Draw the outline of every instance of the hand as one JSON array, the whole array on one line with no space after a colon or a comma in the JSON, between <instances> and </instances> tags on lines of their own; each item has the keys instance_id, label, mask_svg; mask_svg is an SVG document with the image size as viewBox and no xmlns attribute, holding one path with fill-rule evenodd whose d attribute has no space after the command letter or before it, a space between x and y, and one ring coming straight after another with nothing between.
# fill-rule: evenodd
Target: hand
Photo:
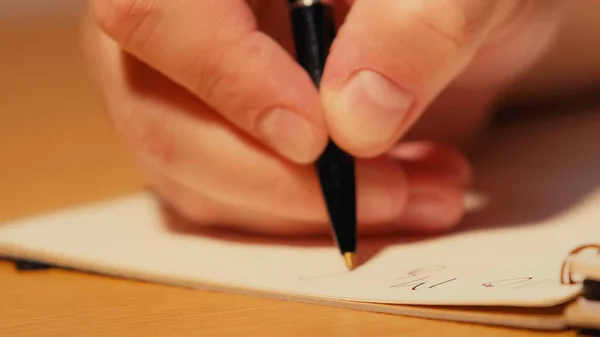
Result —
<instances>
[{"instance_id":1,"label":"hand","mask_svg":"<svg viewBox=\"0 0 600 337\"><path fill-rule=\"evenodd\" d=\"M201 1L125 0L92 0L90 15L86 18L84 46L94 75L103 94L109 115L151 184L169 204L199 225L230 226L245 230L281 234L329 233L327 214L312 163L322 151L329 136L358 159L357 168L359 232L367 233L390 233L403 229L437 231L451 228L463 217L462 193L470 181L470 167L459 152L427 140L455 140L471 133L478 125L490 101L508 83L537 59L550 40L557 21L554 0L523 0L371 0L341 1L335 5L344 23L333 46L319 94L305 72L295 62L285 1L205 0Z\"/></svg>"}]
</instances>

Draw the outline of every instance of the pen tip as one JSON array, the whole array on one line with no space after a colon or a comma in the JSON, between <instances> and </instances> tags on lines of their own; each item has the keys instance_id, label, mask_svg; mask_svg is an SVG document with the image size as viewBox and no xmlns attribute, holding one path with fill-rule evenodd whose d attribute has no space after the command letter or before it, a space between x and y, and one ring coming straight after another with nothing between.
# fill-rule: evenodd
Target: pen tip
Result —
<instances>
[{"instance_id":1,"label":"pen tip","mask_svg":"<svg viewBox=\"0 0 600 337\"><path fill-rule=\"evenodd\" d=\"M354 253L347 252L343 254L343 255L346 265L349 270L353 270L356 266L356 254Z\"/></svg>"}]
</instances>

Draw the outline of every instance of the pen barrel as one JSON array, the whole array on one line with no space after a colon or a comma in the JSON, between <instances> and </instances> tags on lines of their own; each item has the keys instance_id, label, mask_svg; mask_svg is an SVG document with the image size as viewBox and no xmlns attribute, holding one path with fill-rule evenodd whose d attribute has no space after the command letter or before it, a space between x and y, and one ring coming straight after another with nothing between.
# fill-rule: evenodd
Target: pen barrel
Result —
<instances>
[{"instance_id":1,"label":"pen barrel","mask_svg":"<svg viewBox=\"0 0 600 337\"><path fill-rule=\"evenodd\" d=\"M334 142L330 141L324 152L315 164L333 228L335 239L342 253L356 251L356 203L354 159L337 146ZM318 0L287 1L291 7L291 21L293 28L297 61L309 74L316 87L320 88L321 79L330 48L336 34L336 28L334 18L334 12L332 7Z\"/></svg>"},{"instance_id":2,"label":"pen barrel","mask_svg":"<svg viewBox=\"0 0 600 337\"><path fill-rule=\"evenodd\" d=\"M293 7L291 11L291 18L295 43L296 57L298 62L308 73L311 77L315 85L319 88L323 70L329 53L330 46L335 38L336 32L333 9L327 5L316 1L309 5Z\"/></svg>"}]
</instances>

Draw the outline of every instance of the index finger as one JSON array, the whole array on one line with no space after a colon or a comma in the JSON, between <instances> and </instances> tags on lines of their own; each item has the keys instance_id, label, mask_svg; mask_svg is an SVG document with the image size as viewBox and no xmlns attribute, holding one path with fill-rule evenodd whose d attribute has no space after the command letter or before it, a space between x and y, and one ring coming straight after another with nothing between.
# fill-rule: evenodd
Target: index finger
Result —
<instances>
[{"instance_id":1,"label":"index finger","mask_svg":"<svg viewBox=\"0 0 600 337\"><path fill-rule=\"evenodd\" d=\"M157 69L175 82L186 88L236 126L293 161L304 163L314 160L325 147L327 137L317 91L307 74L281 46L258 29L256 19L248 4L242 0L197 1L192 0L93 0L97 21L104 32L119 43L123 49Z\"/></svg>"}]
</instances>

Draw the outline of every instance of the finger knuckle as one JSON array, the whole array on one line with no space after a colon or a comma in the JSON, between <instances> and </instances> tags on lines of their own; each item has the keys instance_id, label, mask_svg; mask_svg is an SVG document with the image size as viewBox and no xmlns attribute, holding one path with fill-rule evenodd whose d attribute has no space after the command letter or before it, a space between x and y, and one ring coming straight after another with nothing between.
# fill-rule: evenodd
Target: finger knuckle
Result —
<instances>
[{"instance_id":1,"label":"finger knuckle","mask_svg":"<svg viewBox=\"0 0 600 337\"><path fill-rule=\"evenodd\" d=\"M160 114L154 113L148 109L140 105L135 105L126 110L116 111L112 113L114 123L116 131L123 136L126 142L137 152L145 156L150 158L162 166L169 167L174 165L176 154L175 137L175 133L171 131L170 126L167 119Z\"/></svg>"},{"instance_id":2,"label":"finger knuckle","mask_svg":"<svg viewBox=\"0 0 600 337\"><path fill-rule=\"evenodd\" d=\"M495 6L494 2L486 1L460 0L445 0L433 2L433 7L418 12L415 18L424 29L430 32L432 36L451 45L451 47L458 49L462 49L471 44L476 37L487 28L487 23L491 21L494 12Z\"/></svg>"},{"instance_id":3,"label":"finger knuckle","mask_svg":"<svg viewBox=\"0 0 600 337\"><path fill-rule=\"evenodd\" d=\"M290 191L292 191L292 183L287 175L281 174L269 177L266 181L267 188L265 191L267 195L272 197L276 200L280 202L290 195Z\"/></svg>"},{"instance_id":4,"label":"finger knuckle","mask_svg":"<svg viewBox=\"0 0 600 337\"><path fill-rule=\"evenodd\" d=\"M207 202L204 198L193 198L183 196L176 198L172 201L173 207L182 217L193 224L193 225L206 227L218 225L220 217L220 211L211 202Z\"/></svg>"},{"instance_id":5,"label":"finger knuckle","mask_svg":"<svg viewBox=\"0 0 600 337\"><path fill-rule=\"evenodd\" d=\"M225 43L220 47L209 50L195 50L188 63L184 63L179 73L186 83L191 83L191 90L199 97L212 104L217 104L220 112L239 126L251 128L254 122L254 114L247 111L259 111L262 103L260 98L265 83L261 83L262 79L247 75L251 73L263 73L269 69L274 57L262 41L256 41L261 38L258 31L249 29L236 38ZM239 65L243 61L246 69L241 69ZM240 59L240 55L245 55L245 59ZM246 62L250 58L253 62Z\"/></svg>"},{"instance_id":6,"label":"finger knuckle","mask_svg":"<svg viewBox=\"0 0 600 337\"><path fill-rule=\"evenodd\" d=\"M93 12L100 27L106 34L120 41L128 41L135 33L141 29L155 11L155 2L158 0L93 0ZM152 31L153 29L147 30Z\"/></svg>"},{"instance_id":7,"label":"finger knuckle","mask_svg":"<svg viewBox=\"0 0 600 337\"><path fill-rule=\"evenodd\" d=\"M275 214L281 214L283 209L289 210L296 208L289 205L299 205L298 200L306 199L312 197L308 192L304 192L298 181L299 177L295 176L289 172L282 171L278 172L274 171L267 175L262 175L253 179L247 179L246 182L248 190L256 191L255 207L265 207L258 204L268 199L269 206Z\"/></svg>"},{"instance_id":8,"label":"finger knuckle","mask_svg":"<svg viewBox=\"0 0 600 337\"><path fill-rule=\"evenodd\" d=\"M243 181L239 181L240 185L246 185L244 189L256 191L257 200L266 198L268 200L273 200L273 202L278 202L288 194L290 190L290 183L288 177L284 174L280 172L273 172L272 174L266 175L256 176L250 179L246 176Z\"/></svg>"},{"instance_id":9,"label":"finger knuckle","mask_svg":"<svg viewBox=\"0 0 600 337\"><path fill-rule=\"evenodd\" d=\"M216 89L225 77L230 77L234 80L237 73L232 71L228 71L227 65L229 57L235 50L239 42L228 42L210 49L200 48L192 50L191 54L184 58L190 61L182 63L179 72L179 77L184 79L184 81L190 83L193 92L206 101L212 101Z\"/></svg>"},{"instance_id":10,"label":"finger knuckle","mask_svg":"<svg viewBox=\"0 0 600 337\"><path fill-rule=\"evenodd\" d=\"M454 195L446 201L450 204L448 206L446 212L443 217L439 218L438 228L442 231L450 230L457 226L465 216L464 196L461 192L455 191Z\"/></svg>"},{"instance_id":11,"label":"finger knuckle","mask_svg":"<svg viewBox=\"0 0 600 337\"><path fill-rule=\"evenodd\" d=\"M214 224L218 221L220 214L219 208L215 206L213 202L198 194L188 189L188 187L180 184L167 177L162 173L154 172L154 179L150 179L150 185L154 187L154 190L161 199L166 208L170 213L169 219L173 221L170 224L178 228L185 227L201 225L205 226Z\"/></svg>"}]
</instances>

